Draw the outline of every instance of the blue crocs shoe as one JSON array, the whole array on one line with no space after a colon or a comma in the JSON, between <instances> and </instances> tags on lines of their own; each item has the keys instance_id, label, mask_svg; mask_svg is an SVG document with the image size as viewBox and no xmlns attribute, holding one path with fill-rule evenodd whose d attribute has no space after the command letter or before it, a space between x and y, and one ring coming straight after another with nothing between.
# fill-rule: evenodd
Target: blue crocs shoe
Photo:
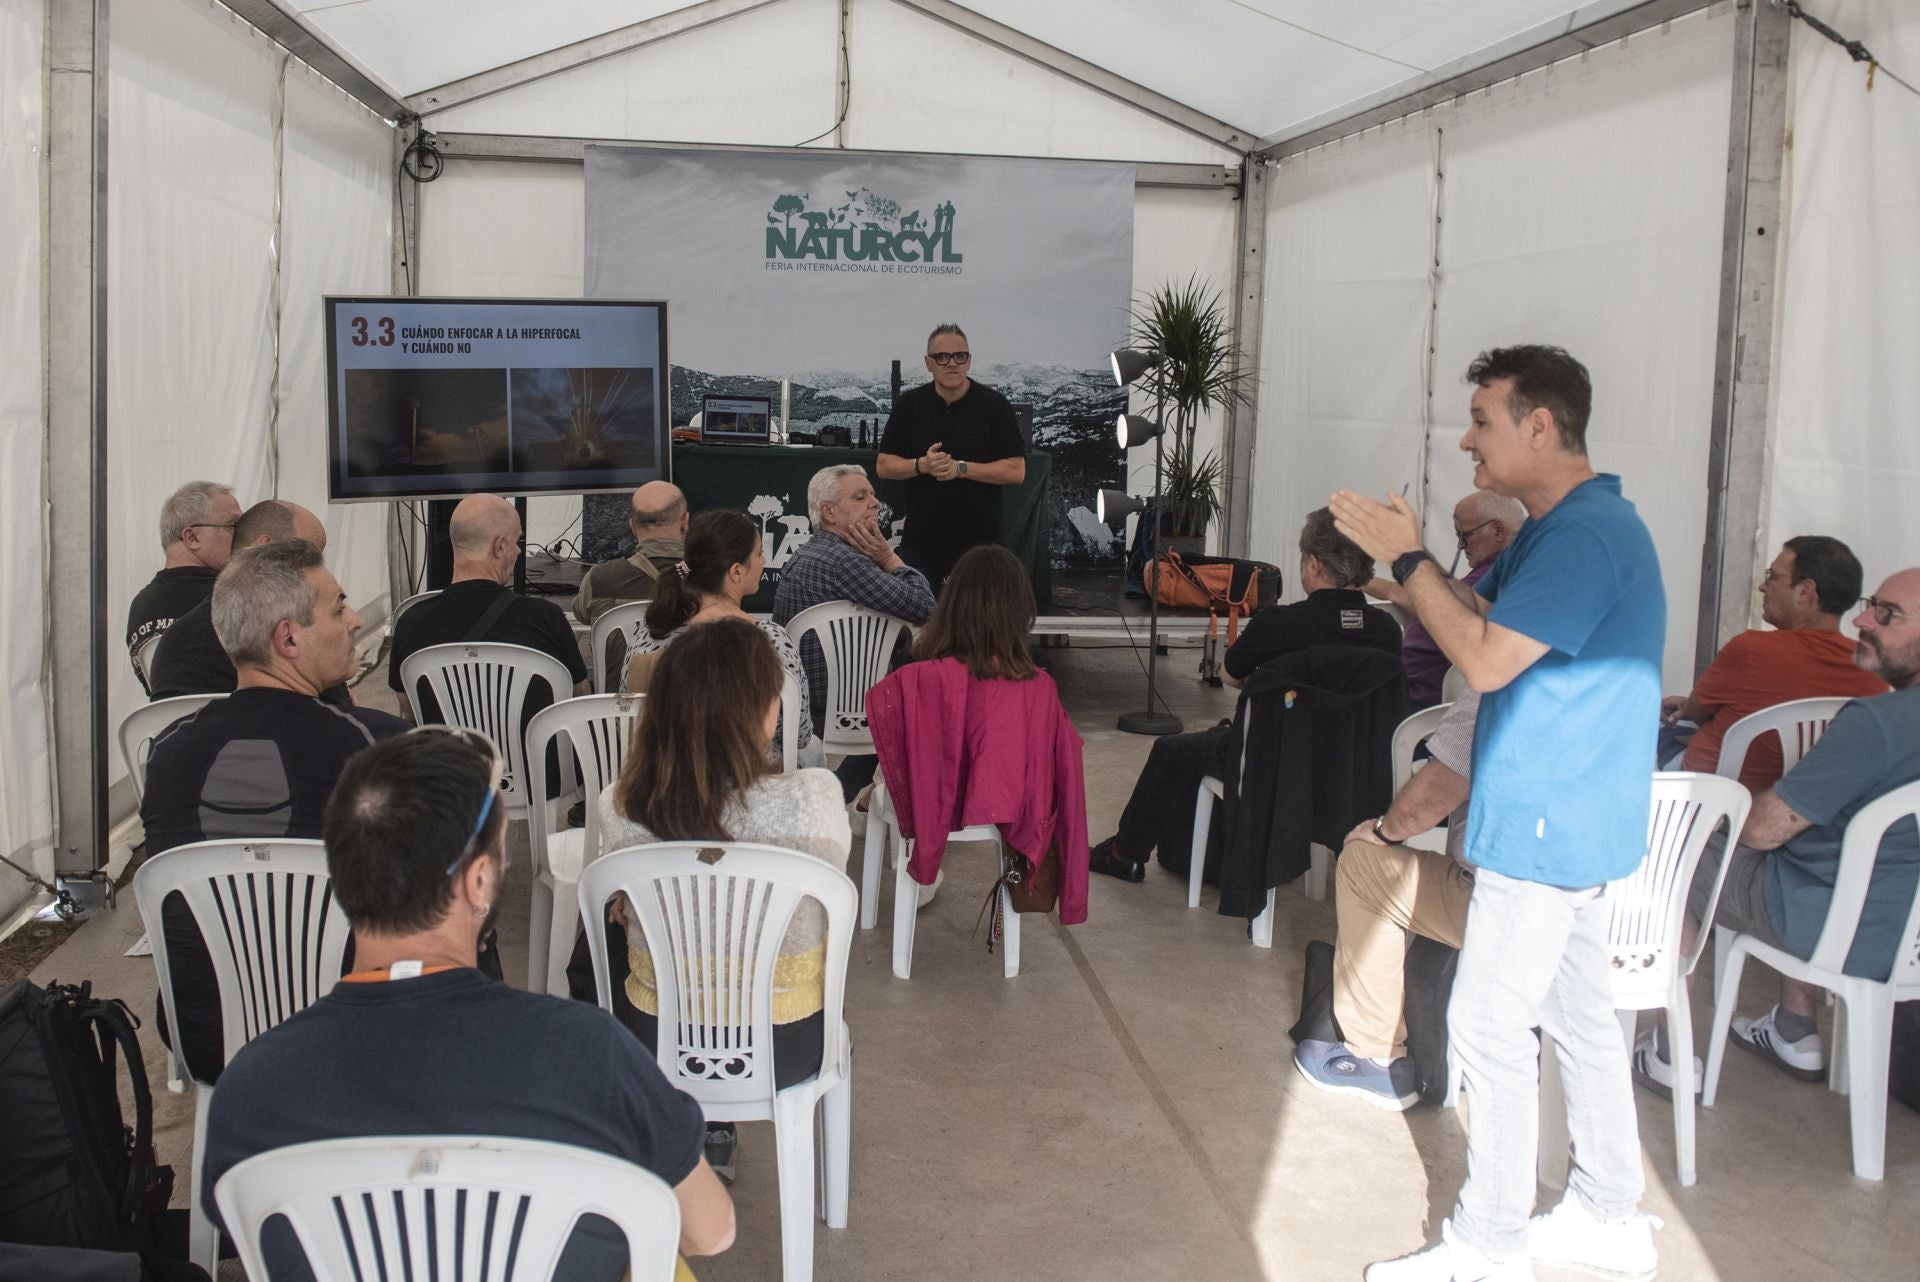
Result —
<instances>
[{"instance_id":1,"label":"blue crocs shoe","mask_svg":"<svg viewBox=\"0 0 1920 1282\"><path fill-rule=\"evenodd\" d=\"M1410 1057L1403 1056L1384 1067L1352 1053L1344 1042L1305 1040L1297 1045L1293 1059L1302 1076L1321 1090L1355 1097L1384 1110L1403 1111L1419 1101L1420 1095L1414 1065Z\"/></svg>"}]
</instances>

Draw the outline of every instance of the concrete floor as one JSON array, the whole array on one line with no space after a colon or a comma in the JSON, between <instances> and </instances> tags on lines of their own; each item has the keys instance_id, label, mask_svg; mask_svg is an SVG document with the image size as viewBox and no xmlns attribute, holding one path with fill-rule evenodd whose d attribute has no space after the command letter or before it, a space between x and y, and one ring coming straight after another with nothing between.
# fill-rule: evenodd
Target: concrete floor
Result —
<instances>
[{"instance_id":1,"label":"concrete floor","mask_svg":"<svg viewBox=\"0 0 1920 1282\"><path fill-rule=\"evenodd\" d=\"M1185 885L1155 868L1139 887L1095 877L1089 922L1071 929L1028 917L1021 975L1011 982L970 932L993 875L981 847L955 849L941 896L920 915L912 980L896 981L890 971L891 886L883 885L880 926L855 940L846 1011L855 1039L853 1186L849 1229L817 1233L815 1276L836 1282L887 1279L1353 1279L1369 1261L1413 1250L1438 1230L1464 1170L1464 1138L1457 1114L1434 1107L1394 1115L1314 1091L1293 1070L1285 1029L1295 1018L1304 942L1334 937L1332 906L1283 887L1274 950L1251 948L1242 924L1184 906ZM1890 1105L1886 1181L1870 1185L1851 1176L1846 1098L1786 1078L1747 1055L1729 1055L1717 1108L1699 1111L1699 1184L1682 1190L1674 1175L1671 1107L1642 1092L1639 1101L1649 1191L1644 1206L1666 1222L1658 1238L1664 1279L1915 1278L1920 1264L1920 1114ZM1127 649L1048 651L1065 702L1085 736L1089 811L1095 840L1110 832L1149 744L1111 729L1115 713L1140 706L1145 682ZM736 1246L697 1270L704 1282L778 1277L777 1184L769 1126L742 1128ZM36 969L35 979L94 980L95 991L152 1010L152 963L121 956L143 930L129 893ZM149 1026L143 1031L162 1160L175 1165L184 1206L192 1099L164 1091L164 1055ZM1191 729L1231 713L1231 695L1192 680L1192 652L1176 651L1162 669L1162 692ZM516 858L514 891L500 928L510 978L524 974L527 860ZM1744 1008L1759 1011L1772 999L1765 968L1750 966ZM362 688L370 702L386 697L377 678Z\"/></svg>"}]
</instances>

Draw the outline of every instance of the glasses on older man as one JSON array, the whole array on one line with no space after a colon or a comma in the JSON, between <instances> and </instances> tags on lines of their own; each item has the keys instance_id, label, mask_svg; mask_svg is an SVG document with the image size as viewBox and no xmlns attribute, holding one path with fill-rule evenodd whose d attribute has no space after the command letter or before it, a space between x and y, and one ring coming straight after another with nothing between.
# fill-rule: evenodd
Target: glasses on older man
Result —
<instances>
[{"instance_id":1,"label":"glasses on older man","mask_svg":"<svg viewBox=\"0 0 1920 1282\"><path fill-rule=\"evenodd\" d=\"M239 524L237 520L223 523L190 523L183 529L199 529L203 528L231 531Z\"/></svg>"},{"instance_id":2,"label":"glasses on older man","mask_svg":"<svg viewBox=\"0 0 1920 1282\"><path fill-rule=\"evenodd\" d=\"M476 820L459 853L444 871L451 878L475 852L478 842L487 825L491 812L506 784L507 766L490 737L479 731L463 727L443 725L423 725L415 727L412 733L434 733L457 737L485 751L490 762L487 792ZM510 852L503 848L502 873L510 866Z\"/></svg>"},{"instance_id":3,"label":"glasses on older man","mask_svg":"<svg viewBox=\"0 0 1920 1282\"><path fill-rule=\"evenodd\" d=\"M964 351L955 352L929 353L927 358L935 364L943 367L947 366L964 365L970 362L970 352Z\"/></svg>"},{"instance_id":4,"label":"glasses on older man","mask_svg":"<svg viewBox=\"0 0 1920 1282\"><path fill-rule=\"evenodd\" d=\"M1862 605L1873 613L1877 625L1884 627L1890 626L1898 619L1906 619L1910 617L1907 611L1896 603L1885 601L1873 596L1869 596L1863 599Z\"/></svg>"}]
</instances>

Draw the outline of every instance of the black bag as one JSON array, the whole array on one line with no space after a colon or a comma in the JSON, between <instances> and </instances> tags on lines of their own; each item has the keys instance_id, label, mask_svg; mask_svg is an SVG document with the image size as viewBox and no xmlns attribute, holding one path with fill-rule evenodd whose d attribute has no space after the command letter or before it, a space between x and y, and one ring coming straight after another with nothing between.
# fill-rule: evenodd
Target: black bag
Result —
<instances>
[{"instance_id":1,"label":"black bag","mask_svg":"<svg viewBox=\"0 0 1920 1282\"><path fill-rule=\"evenodd\" d=\"M133 1018L122 1002L93 1000L88 983L39 987L23 980L0 992L0 1136L0 1242L143 1253L154 1252L154 1219L167 1205L172 1189L172 1169L155 1165L152 1144L152 1100ZM119 1055L122 1051L132 1090L135 1120L128 1126L121 1111Z\"/></svg>"},{"instance_id":2,"label":"black bag","mask_svg":"<svg viewBox=\"0 0 1920 1282\"><path fill-rule=\"evenodd\" d=\"M1920 1112L1920 1000L1895 1003L1891 1039L1889 1077L1889 1092L1891 1097Z\"/></svg>"},{"instance_id":3,"label":"black bag","mask_svg":"<svg viewBox=\"0 0 1920 1282\"><path fill-rule=\"evenodd\" d=\"M1448 1053L1447 1011L1459 951L1435 940L1416 935L1408 948L1404 974L1404 1017L1407 1028L1408 1053L1414 1061L1423 1103L1442 1103L1447 1093ZM1296 1043L1308 1040L1345 1041L1334 1012L1332 999L1334 947L1323 941L1312 941L1306 947L1299 1018L1287 1032Z\"/></svg>"}]
</instances>

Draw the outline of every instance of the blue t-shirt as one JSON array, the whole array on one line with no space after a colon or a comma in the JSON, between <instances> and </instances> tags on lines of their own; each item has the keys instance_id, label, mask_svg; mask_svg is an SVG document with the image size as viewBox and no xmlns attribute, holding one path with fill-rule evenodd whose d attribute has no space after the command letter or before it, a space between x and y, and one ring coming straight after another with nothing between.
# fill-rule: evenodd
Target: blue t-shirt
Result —
<instances>
[{"instance_id":1,"label":"blue t-shirt","mask_svg":"<svg viewBox=\"0 0 1920 1282\"><path fill-rule=\"evenodd\" d=\"M1766 905L1775 930L1790 952L1809 958L1817 945L1832 900L1845 828L1859 810L1888 791L1920 778L1920 686L1850 702L1833 719L1825 735L1775 787L1776 797L1813 825L1767 856ZM1888 828L1880 843L1856 933L1844 966L1845 973L1872 979L1888 977L1920 876L1920 832L1911 818L1902 818Z\"/></svg>"},{"instance_id":2,"label":"blue t-shirt","mask_svg":"<svg viewBox=\"0 0 1920 1282\"><path fill-rule=\"evenodd\" d=\"M1666 602L1653 541L1632 504L1621 497L1619 477L1602 473L1576 487L1542 518L1528 521L1475 590L1492 604L1489 620L1548 646L1548 652L1500 690L1484 694L1474 742L1472 788L1465 857L1475 865L1518 879L1571 888L1592 887L1631 873L1645 854L1660 700Z\"/></svg>"}]
</instances>

